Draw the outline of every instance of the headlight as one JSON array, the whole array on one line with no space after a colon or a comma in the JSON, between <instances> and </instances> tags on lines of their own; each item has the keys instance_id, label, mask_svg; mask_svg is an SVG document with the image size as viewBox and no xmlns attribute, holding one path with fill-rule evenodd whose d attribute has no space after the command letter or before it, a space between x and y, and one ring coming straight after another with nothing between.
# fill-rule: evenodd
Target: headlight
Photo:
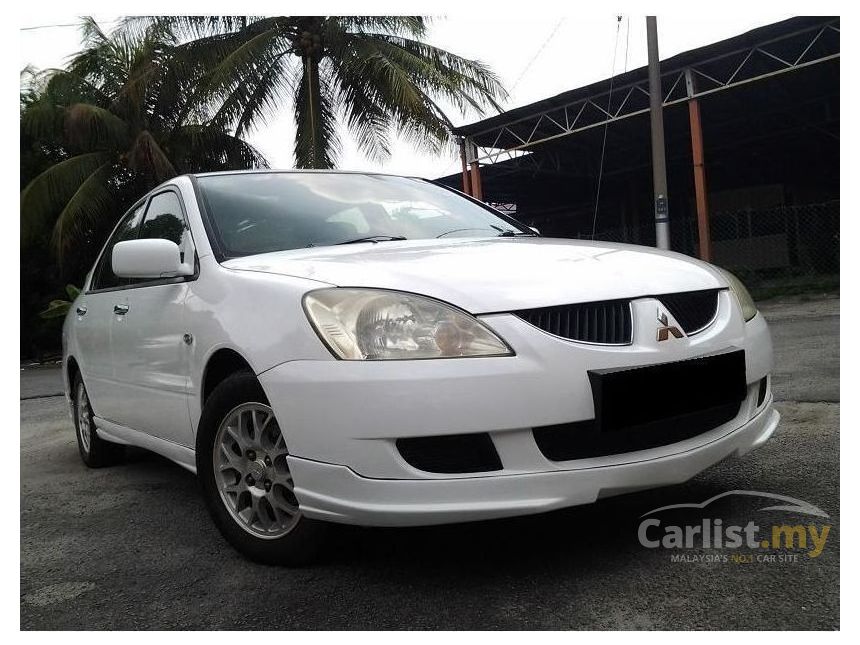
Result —
<instances>
[{"instance_id":1,"label":"headlight","mask_svg":"<svg viewBox=\"0 0 860 645\"><path fill-rule=\"evenodd\" d=\"M307 316L321 338L335 355L341 359L364 360L444 358L513 355L506 343L471 315L444 303L425 297L401 292L372 289L332 288L313 291L305 295L303 302Z\"/></svg>"},{"instance_id":2,"label":"headlight","mask_svg":"<svg viewBox=\"0 0 860 645\"><path fill-rule=\"evenodd\" d=\"M757 313L757 308L750 294L744 285L735 275L724 269L719 269L728 282L731 290L736 296L739 302L745 321L751 320Z\"/></svg>"}]
</instances>

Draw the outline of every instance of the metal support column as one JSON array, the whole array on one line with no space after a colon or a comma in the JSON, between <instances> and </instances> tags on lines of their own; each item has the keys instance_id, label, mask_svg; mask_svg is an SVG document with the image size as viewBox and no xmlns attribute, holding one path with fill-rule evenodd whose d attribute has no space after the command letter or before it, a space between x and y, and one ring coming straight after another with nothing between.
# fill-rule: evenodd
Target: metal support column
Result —
<instances>
[{"instance_id":1,"label":"metal support column","mask_svg":"<svg viewBox=\"0 0 860 645\"><path fill-rule=\"evenodd\" d=\"M463 192L470 195L471 193L471 185L467 161L466 146L466 138L461 137L459 141L462 172L462 188Z\"/></svg>"},{"instance_id":2,"label":"metal support column","mask_svg":"<svg viewBox=\"0 0 860 645\"><path fill-rule=\"evenodd\" d=\"M479 163L477 159L478 155L477 146L468 138L466 146L469 154L469 159L471 167L471 196L480 201L483 201L482 186Z\"/></svg>"},{"instance_id":3,"label":"metal support column","mask_svg":"<svg viewBox=\"0 0 860 645\"><path fill-rule=\"evenodd\" d=\"M699 258L705 261L711 261L710 225L707 198L707 187L705 171L703 141L700 108L698 98L691 98L688 103L690 124L696 208L697 214L699 249ZM695 86L692 71L688 68L685 72L688 96L695 97Z\"/></svg>"},{"instance_id":4,"label":"metal support column","mask_svg":"<svg viewBox=\"0 0 860 645\"><path fill-rule=\"evenodd\" d=\"M664 136L662 86L660 73L656 16L646 16L646 23L648 58L649 100L650 111L653 178L656 235L656 246L661 249L670 249L670 237Z\"/></svg>"}]
</instances>

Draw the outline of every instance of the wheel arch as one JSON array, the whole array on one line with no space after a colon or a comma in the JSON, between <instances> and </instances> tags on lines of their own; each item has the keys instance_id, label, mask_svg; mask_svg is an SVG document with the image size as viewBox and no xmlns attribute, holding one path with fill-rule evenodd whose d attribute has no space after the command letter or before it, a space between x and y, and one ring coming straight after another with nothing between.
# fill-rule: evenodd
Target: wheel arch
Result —
<instances>
[{"instance_id":1,"label":"wheel arch","mask_svg":"<svg viewBox=\"0 0 860 645\"><path fill-rule=\"evenodd\" d=\"M74 396L72 390L74 386L74 380L76 375L81 373L80 367L75 357L71 355L68 355L64 368L68 392L70 397Z\"/></svg>"},{"instance_id":2,"label":"wheel arch","mask_svg":"<svg viewBox=\"0 0 860 645\"><path fill-rule=\"evenodd\" d=\"M200 394L200 405L202 410L208 398L217 386L232 374L242 371L254 372L249 361L236 350L228 347L223 347L216 350L208 359L202 375Z\"/></svg>"}]
</instances>

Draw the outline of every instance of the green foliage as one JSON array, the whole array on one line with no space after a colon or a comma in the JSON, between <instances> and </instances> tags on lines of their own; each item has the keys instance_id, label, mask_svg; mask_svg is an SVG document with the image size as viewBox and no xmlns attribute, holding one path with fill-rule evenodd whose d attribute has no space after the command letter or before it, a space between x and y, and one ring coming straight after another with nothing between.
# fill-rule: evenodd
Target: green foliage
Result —
<instances>
[{"instance_id":1,"label":"green foliage","mask_svg":"<svg viewBox=\"0 0 860 645\"><path fill-rule=\"evenodd\" d=\"M22 139L34 142L35 154L53 153L54 160L31 177L21 194L22 249L29 247L50 232L50 242L62 267L80 264L70 253L79 255L84 242L95 234L102 237L136 198L159 183L179 173L267 166L257 150L213 120L195 90L207 72L202 63L177 50L175 37L155 24L137 32L126 29L105 34L92 19L85 19L82 26L84 47L65 68L36 73L27 69L22 75L21 112Z\"/></svg>"},{"instance_id":2,"label":"green foliage","mask_svg":"<svg viewBox=\"0 0 860 645\"><path fill-rule=\"evenodd\" d=\"M68 284L65 288L68 299L56 299L51 301L46 309L40 312L39 316L44 319L64 318L72 304L80 293L80 289L72 284Z\"/></svg>"}]
</instances>

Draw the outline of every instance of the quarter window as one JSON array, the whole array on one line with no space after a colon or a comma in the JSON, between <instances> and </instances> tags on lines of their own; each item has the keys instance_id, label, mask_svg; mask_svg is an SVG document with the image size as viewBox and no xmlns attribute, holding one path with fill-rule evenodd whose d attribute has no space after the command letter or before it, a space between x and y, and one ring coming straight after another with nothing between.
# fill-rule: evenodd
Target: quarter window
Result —
<instances>
[{"instance_id":1,"label":"quarter window","mask_svg":"<svg viewBox=\"0 0 860 645\"><path fill-rule=\"evenodd\" d=\"M180 247L181 262L185 262L186 254L193 253L191 243L190 235L187 228L178 196L172 190L155 195L150 201L145 217L141 226L139 239L165 239L173 242Z\"/></svg>"},{"instance_id":2,"label":"quarter window","mask_svg":"<svg viewBox=\"0 0 860 645\"><path fill-rule=\"evenodd\" d=\"M157 238L170 240L177 244L181 244L185 226L180 203L175 193L171 192L165 192L154 196L151 200L144 220L141 227L139 237L141 239L150 239Z\"/></svg>"}]
</instances>

